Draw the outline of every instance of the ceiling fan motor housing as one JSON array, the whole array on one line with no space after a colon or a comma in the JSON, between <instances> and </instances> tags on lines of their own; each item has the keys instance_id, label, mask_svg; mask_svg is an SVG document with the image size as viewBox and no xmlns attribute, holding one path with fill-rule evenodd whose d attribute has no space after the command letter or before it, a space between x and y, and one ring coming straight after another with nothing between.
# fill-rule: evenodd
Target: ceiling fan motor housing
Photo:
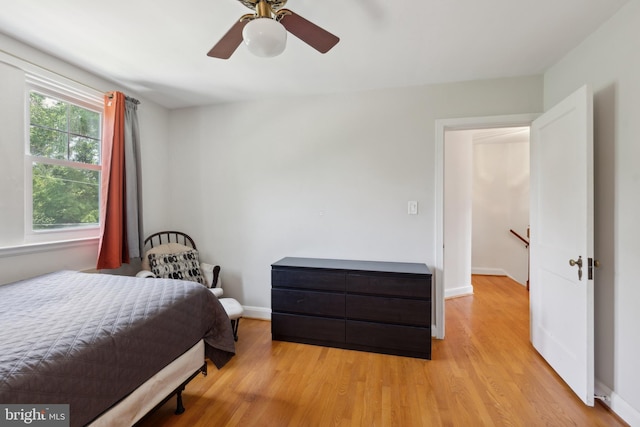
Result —
<instances>
[{"instance_id":1,"label":"ceiling fan motor housing","mask_svg":"<svg viewBox=\"0 0 640 427\"><path fill-rule=\"evenodd\" d=\"M268 5L272 10L277 10L283 7L287 2L287 0L237 0L241 3L246 7L250 9L255 11L259 4L260 3L264 3Z\"/></svg>"}]
</instances>

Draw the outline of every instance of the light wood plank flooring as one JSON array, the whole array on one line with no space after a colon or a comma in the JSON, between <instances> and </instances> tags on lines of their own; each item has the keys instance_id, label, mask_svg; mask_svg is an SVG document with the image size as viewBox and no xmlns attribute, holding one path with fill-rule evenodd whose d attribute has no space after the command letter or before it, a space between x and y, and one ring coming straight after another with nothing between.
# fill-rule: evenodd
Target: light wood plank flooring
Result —
<instances>
[{"instance_id":1,"label":"light wood plank flooring","mask_svg":"<svg viewBox=\"0 0 640 427\"><path fill-rule=\"evenodd\" d=\"M446 302L446 339L433 341L433 361L271 341L269 322L247 319L241 320L237 356L220 371L210 365L208 377L199 376L191 382L184 394L185 414L174 416L175 398L144 420L141 425L182 427L203 426L484 426L621 426L626 425L598 402L594 408L585 407L535 351L529 341L528 294L525 288L505 277L489 276L473 276L475 295L451 299Z\"/></svg>"}]
</instances>

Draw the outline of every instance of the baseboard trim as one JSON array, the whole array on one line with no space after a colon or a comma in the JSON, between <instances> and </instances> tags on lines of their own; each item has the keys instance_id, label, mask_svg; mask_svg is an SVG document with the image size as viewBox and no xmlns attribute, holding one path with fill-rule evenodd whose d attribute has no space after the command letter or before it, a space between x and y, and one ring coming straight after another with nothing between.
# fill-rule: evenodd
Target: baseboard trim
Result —
<instances>
[{"instance_id":1,"label":"baseboard trim","mask_svg":"<svg viewBox=\"0 0 640 427\"><path fill-rule=\"evenodd\" d=\"M271 309L262 307L248 306L243 306L244 312L243 317L248 318L263 320L271 320Z\"/></svg>"},{"instance_id":2,"label":"baseboard trim","mask_svg":"<svg viewBox=\"0 0 640 427\"><path fill-rule=\"evenodd\" d=\"M616 393L597 379L594 386L596 395L605 397L602 401L605 405L609 407L613 413L631 426L640 426L640 412L634 408Z\"/></svg>"},{"instance_id":3,"label":"baseboard trim","mask_svg":"<svg viewBox=\"0 0 640 427\"><path fill-rule=\"evenodd\" d=\"M476 267L472 267L472 274L483 275L484 275L507 276L509 276L508 275L505 270L498 268L490 268Z\"/></svg>"},{"instance_id":4,"label":"baseboard trim","mask_svg":"<svg viewBox=\"0 0 640 427\"><path fill-rule=\"evenodd\" d=\"M490 268L472 267L472 275L481 275L500 276L504 276L508 277L516 282L521 285L526 287L526 283L521 282L509 274L505 270L497 268Z\"/></svg>"},{"instance_id":5,"label":"baseboard trim","mask_svg":"<svg viewBox=\"0 0 640 427\"><path fill-rule=\"evenodd\" d=\"M445 299L447 299L464 296L473 295L473 286L471 285L465 285L467 286L462 286L455 288L445 290L445 296L444 294Z\"/></svg>"},{"instance_id":6,"label":"baseboard trim","mask_svg":"<svg viewBox=\"0 0 640 427\"><path fill-rule=\"evenodd\" d=\"M432 338L437 339L444 339L444 337L440 337L439 334L440 330L438 326L432 325L431 328L431 334Z\"/></svg>"}]
</instances>

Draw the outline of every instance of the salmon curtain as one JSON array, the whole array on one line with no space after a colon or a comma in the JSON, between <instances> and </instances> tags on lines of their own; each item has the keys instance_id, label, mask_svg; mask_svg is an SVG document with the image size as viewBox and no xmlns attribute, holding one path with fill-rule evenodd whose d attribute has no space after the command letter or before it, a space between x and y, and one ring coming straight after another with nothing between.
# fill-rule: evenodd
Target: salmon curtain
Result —
<instances>
[{"instance_id":1,"label":"salmon curtain","mask_svg":"<svg viewBox=\"0 0 640 427\"><path fill-rule=\"evenodd\" d=\"M97 269L114 269L130 261L130 257L139 257L141 228L140 217L139 171L137 107L138 101L127 97L121 92L105 93L104 104L102 141L102 162L100 212L100 238L98 252Z\"/></svg>"}]
</instances>

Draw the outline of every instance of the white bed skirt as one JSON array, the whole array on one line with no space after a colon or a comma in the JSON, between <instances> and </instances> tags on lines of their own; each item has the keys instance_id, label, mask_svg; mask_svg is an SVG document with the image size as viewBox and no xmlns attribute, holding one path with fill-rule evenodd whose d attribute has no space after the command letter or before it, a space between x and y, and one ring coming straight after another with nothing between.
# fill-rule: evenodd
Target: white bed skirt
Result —
<instances>
[{"instance_id":1,"label":"white bed skirt","mask_svg":"<svg viewBox=\"0 0 640 427\"><path fill-rule=\"evenodd\" d=\"M202 340L149 379L116 405L110 409L89 425L91 427L132 426L185 381L204 364L205 359L204 352L204 341Z\"/></svg>"}]
</instances>

